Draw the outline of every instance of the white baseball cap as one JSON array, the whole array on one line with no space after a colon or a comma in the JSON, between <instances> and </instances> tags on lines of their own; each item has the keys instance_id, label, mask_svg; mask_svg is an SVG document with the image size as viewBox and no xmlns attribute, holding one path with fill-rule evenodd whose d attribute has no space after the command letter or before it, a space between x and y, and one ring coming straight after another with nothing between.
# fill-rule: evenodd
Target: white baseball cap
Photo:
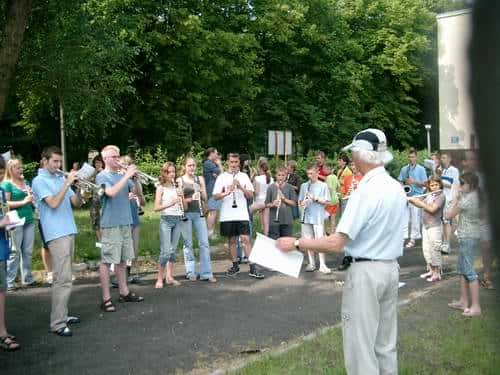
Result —
<instances>
[{"instance_id":1,"label":"white baseball cap","mask_svg":"<svg viewBox=\"0 0 500 375\"><path fill-rule=\"evenodd\" d=\"M344 147L342 150L345 151L351 150L352 151L362 150L371 151L376 151L380 153L380 156L384 164L386 164L393 160L393 155L387 149L387 141L384 132L378 129L369 128L361 131L357 133L353 139L352 143Z\"/></svg>"}]
</instances>

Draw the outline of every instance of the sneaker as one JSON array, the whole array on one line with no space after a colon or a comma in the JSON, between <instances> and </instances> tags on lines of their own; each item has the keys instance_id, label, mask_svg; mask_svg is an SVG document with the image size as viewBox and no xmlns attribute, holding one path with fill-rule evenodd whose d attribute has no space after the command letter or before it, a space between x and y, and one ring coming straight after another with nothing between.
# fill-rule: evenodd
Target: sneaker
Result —
<instances>
[{"instance_id":1,"label":"sneaker","mask_svg":"<svg viewBox=\"0 0 500 375\"><path fill-rule=\"evenodd\" d=\"M138 275L133 275L135 276L129 276L128 279L128 283L133 284L141 284L142 280Z\"/></svg>"},{"instance_id":2,"label":"sneaker","mask_svg":"<svg viewBox=\"0 0 500 375\"><path fill-rule=\"evenodd\" d=\"M48 272L46 278L46 282L51 285L53 282L53 274L52 272Z\"/></svg>"},{"instance_id":3,"label":"sneaker","mask_svg":"<svg viewBox=\"0 0 500 375\"><path fill-rule=\"evenodd\" d=\"M305 271L310 272L312 272L316 270L316 269L315 265L311 264L308 264L305 269Z\"/></svg>"},{"instance_id":4,"label":"sneaker","mask_svg":"<svg viewBox=\"0 0 500 375\"><path fill-rule=\"evenodd\" d=\"M324 265L320 265L319 271L324 274L331 274L332 272L330 268L323 264Z\"/></svg>"},{"instance_id":5,"label":"sneaker","mask_svg":"<svg viewBox=\"0 0 500 375\"><path fill-rule=\"evenodd\" d=\"M450 247L449 243L443 243L441 246L441 252L442 254L446 254L446 255L450 253Z\"/></svg>"},{"instance_id":6,"label":"sneaker","mask_svg":"<svg viewBox=\"0 0 500 375\"><path fill-rule=\"evenodd\" d=\"M263 279L265 276L261 273L258 271L257 267L253 266L254 267L250 267L249 276L258 279Z\"/></svg>"},{"instance_id":7,"label":"sneaker","mask_svg":"<svg viewBox=\"0 0 500 375\"><path fill-rule=\"evenodd\" d=\"M408 249L413 248L415 246L415 242L414 240L410 240L406 243L405 248Z\"/></svg>"},{"instance_id":8,"label":"sneaker","mask_svg":"<svg viewBox=\"0 0 500 375\"><path fill-rule=\"evenodd\" d=\"M232 266L226 271L226 275L229 276L233 276L237 275L240 271L240 268L236 266Z\"/></svg>"}]
</instances>

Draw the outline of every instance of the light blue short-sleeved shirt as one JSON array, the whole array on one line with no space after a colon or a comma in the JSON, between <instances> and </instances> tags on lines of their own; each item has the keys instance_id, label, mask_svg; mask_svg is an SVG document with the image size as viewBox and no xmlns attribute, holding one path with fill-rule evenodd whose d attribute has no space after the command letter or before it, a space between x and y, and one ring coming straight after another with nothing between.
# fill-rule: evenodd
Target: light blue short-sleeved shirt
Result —
<instances>
[{"instance_id":1,"label":"light blue short-sleeved shirt","mask_svg":"<svg viewBox=\"0 0 500 375\"><path fill-rule=\"evenodd\" d=\"M355 191L351 195L335 232L346 234L350 238L344 249L347 255L357 258L365 258L379 260L394 260L403 255L404 230L407 199L401 184L388 174L384 167L377 167L366 173Z\"/></svg>"},{"instance_id":2,"label":"light blue short-sleeved shirt","mask_svg":"<svg viewBox=\"0 0 500 375\"><path fill-rule=\"evenodd\" d=\"M65 180L63 176L56 174L52 174L45 169L39 171L38 176L34 178L32 185L32 190L39 210L40 222L45 240L47 242L69 235L73 235L77 233L77 229L75 223L72 209L71 198L75 193L69 188L60 204L57 208L52 208L45 202L45 198L57 195L63 187Z\"/></svg>"},{"instance_id":3,"label":"light blue short-sleeved shirt","mask_svg":"<svg viewBox=\"0 0 500 375\"><path fill-rule=\"evenodd\" d=\"M131 210L131 206L128 195L133 188L133 183L129 180L127 185L119 191L115 197L109 197L104 194L101 199L101 214L100 227L105 228L114 227L122 225L131 225L133 222ZM104 185L107 188L112 187L122 179L124 175L114 172L103 170L96 177L96 183L100 186Z\"/></svg>"},{"instance_id":4,"label":"light blue short-sleeved shirt","mask_svg":"<svg viewBox=\"0 0 500 375\"><path fill-rule=\"evenodd\" d=\"M421 183L427 182L427 175L426 171L424 167L418 164L413 167L409 164L401 168L400 173L398 179L402 182L409 178L413 179ZM411 184L412 190L407 196L412 196L422 194L424 191L424 187L415 184Z\"/></svg>"},{"instance_id":5,"label":"light blue short-sleeved shirt","mask_svg":"<svg viewBox=\"0 0 500 375\"><path fill-rule=\"evenodd\" d=\"M304 201L307 191L314 198L330 202L331 199L329 189L325 182L318 181L312 184L310 182L306 182L302 184L300 189L298 201ZM312 202L307 206L305 210L304 221L305 224L323 224L325 219L325 206L316 202Z\"/></svg>"}]
</instances>

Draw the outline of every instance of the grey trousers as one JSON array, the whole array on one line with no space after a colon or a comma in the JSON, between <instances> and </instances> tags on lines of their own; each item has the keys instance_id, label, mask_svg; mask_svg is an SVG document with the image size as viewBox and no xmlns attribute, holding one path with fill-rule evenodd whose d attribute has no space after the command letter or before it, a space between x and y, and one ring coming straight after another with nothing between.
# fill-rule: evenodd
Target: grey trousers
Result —
<instances>
[{"instance_id":1,"label":"grey trousers","mask_svg":"<svg viewBox=\"0 0 500 375\"><path fill-rule=\"evenodd\" d=\"M348 270L343 290L342 309L342 321L344 356L346 370L349 375L398 374L397 353L397 312L399 269L399 264L395 261L369 261L353 263Z\"/></svg>"},{"instance_id":2,"label":"grey trousers","mask_svg":"<svg viewBox=\"0 0 500 375\"><path fill-rule=\"evenodd\" d=\"M66 322L68 314L68 304L72 288L72 259L74 248L74 235L68 235L52 240L47 243L48 248L51 255L53 273L52 296L52 304L50 322L50 330L56 331L66 326Z\"/></svg>"}]
</instances>

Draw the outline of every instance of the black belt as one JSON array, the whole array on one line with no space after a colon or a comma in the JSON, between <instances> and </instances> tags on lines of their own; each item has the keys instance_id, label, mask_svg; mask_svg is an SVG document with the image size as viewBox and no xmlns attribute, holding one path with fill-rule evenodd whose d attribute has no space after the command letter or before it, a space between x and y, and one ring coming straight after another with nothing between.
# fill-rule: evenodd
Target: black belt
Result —
<instances>
[{"instance_id":1,"label":"black belt","mask_svg":"<svg viewBox=\"0 0 500 375\"><path fill-rule=\"evenodd\" d=\"M343 269L347 269L352 263L368 261L379 261L376 259L364 258L360 257L354 258L351 256L345 256L342 261Z\"/></svg>"}]
</instances>

